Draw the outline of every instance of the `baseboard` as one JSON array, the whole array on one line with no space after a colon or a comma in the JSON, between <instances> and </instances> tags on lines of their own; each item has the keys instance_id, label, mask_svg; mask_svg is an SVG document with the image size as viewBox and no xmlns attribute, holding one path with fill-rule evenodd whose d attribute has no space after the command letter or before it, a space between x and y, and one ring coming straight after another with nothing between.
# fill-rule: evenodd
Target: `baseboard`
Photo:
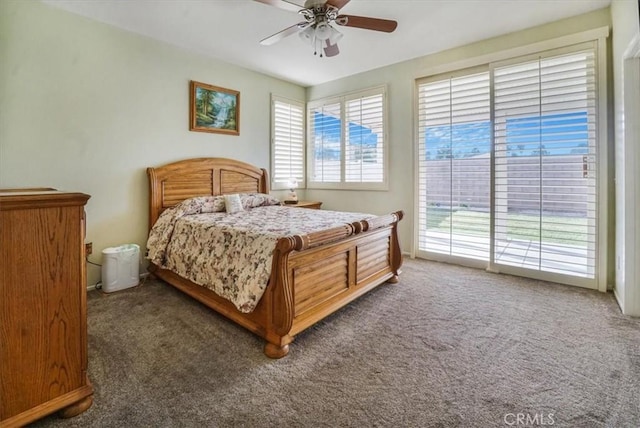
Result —
<instances>
[{"instance_id":1,"label":"baseboard","mask_svg":"<svg viewBox=\"0 0 640 428\"><path fill-rule=\"evenodd\" d=\"M101 282L100 280L98 283L94 284L88 284L87 287L87 291L89 291L96 290L99 283L100 284ZM143 281L149 276L149 272L142 272L144 273L140 273L139 277L141 281Z\"/></svg>"},{"instance_id":2,"label":"baseboard","mask_svg":"<svg viewBox=\"0 0 640 428\"><path fill-rule=\"evenodd\" d=\"M615 299L622 313L623 312L624 314L624 301L622 300L622 296L618 293L618 289L614 287L613 292Z\"/></svg>"}]
</instances>

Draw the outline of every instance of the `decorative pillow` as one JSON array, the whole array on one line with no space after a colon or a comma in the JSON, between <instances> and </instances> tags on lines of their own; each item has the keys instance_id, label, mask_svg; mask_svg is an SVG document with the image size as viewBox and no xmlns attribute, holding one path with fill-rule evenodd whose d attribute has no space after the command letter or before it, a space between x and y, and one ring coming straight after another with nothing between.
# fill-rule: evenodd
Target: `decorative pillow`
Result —
<instances>
[{"instance_id":1,"label":"decorative pillow","mask_svg":"<svg viewBox=\"0 0 640 428\"><path fill-rule=\"evenodd\" d=\"M191 205L199 205L197 212L202 213L217 212L221 212L225 211L225 207L224 198L221 196L205 196L203 197L195 197L190 200Z\"/></svg>"},{"instance_id":2,"label":"decorative pillow","mask_svg":"<svg viewBox=\"0 0 640 428\"><path fill-rule=\"evenodd\" d=\"M253 208L262 206L281 205L280 200L270 195L262 193L250 193L246 194L241 194L240 197L242 201L242 204L245 210Z\"/></svg>"},{"instance_id":3,"label":"decorative pillow","mask_svg":"<svg viewBox=\"0 0 640 428\"><path fill-rule=\"evenodd\" d=\"M239 194L230 194L228 195L224 195L225 205L226 212L231 214L242 211L244 210L242 202Z\"/></svg>"}]
</instances>

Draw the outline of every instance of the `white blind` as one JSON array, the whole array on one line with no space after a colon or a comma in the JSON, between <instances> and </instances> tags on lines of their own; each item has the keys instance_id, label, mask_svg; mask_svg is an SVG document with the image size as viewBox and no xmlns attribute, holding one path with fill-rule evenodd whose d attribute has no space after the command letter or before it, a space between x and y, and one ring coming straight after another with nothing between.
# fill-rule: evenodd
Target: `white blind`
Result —
<instances>
[{"instance_id":1,"label":"white blind","mask_svg":"<svg viewBox=\"0 0 640 428\"><path fill-rule=\"evenodd\" d=\"M596 167L597 163L596 140L596 94L595 49L591 47L577 52L542 56L538 58L494 68L495 124L495 258L498 263L594 279L596 259Z\"/></svg>"},{"instance_id":2,"label":"white blind","mask_svg":"<svg viewBox=\"0 0 640 428\"><path fill-rule=\"evenodd\" d=\"M309 130L309 154L311 163L310 174L310 180L313 182L341 182L342 136L341 102L320 105L309 108L308 126Z\"/></svg>"},{"instance_id":3,"label":"white blind","mask_svg":"<svg viewBox=\"0 0 640 428\"><path fill-rule=\"evenodd\" d=\"M475 259L488 260L490 253L490 162L491 140L490 103L490 82L488 70L454 77L446 76L421 82L418 86L419 178L419 250Z\"/></svg>"},{"instance_id":4,"label":"white blind","mask_svg":"<svg viewBox=\"0 0 640 428\"><path fill-rule=\"evenodd\" d=\"M376 182L380 183L384 181L384 104L383 93L345 101L345 119L346 123L345 132L345 182Z\"/></svg>"},{"instance_id":5,"label":"white blind","mask_svg":"<svg viewBox=\"0 0 640 428\"><path fill-rule=\"evenodd\" d=\"M285 188L292 178L298 182L299 187L303 187L304 179L304 103L288 100L273 95L272 100L272 183L274 188Z\"/></svg>"},{"instance_id":6,"label":"white blind","mask_svg":"<svg viewBox=\"0 0 640 428\"><path fill-rule=\"evenodd\" d=\"M598 196L597 105L597 56L595 43L590 42L446 75L435 76L418 81L417 90L418 109L418 250L446 259L454 257L487 261L500 271L534 276L561 282L590 286L597 277Z\"/></svg>"},{"instance_id":7,"label":"white blind","mask_svg":"<svg viewBox=\"0 0 640 428\"><path fill-rule=\"evenodd\" d=\"M385 87L378 87L332 98L314 101L308 104L307 111L308 134L307 169L308 178L307 185L313 188L356 189L384 189L387 182L387 171L386 113Z\"/></svg>"}]
</instances>

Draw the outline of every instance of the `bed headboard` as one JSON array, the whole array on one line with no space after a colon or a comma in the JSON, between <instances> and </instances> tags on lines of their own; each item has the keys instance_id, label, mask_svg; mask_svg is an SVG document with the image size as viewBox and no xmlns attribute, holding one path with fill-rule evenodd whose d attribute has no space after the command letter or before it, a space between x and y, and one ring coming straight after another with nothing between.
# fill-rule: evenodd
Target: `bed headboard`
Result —
<instances>
[{"instance_id":1,"label":"bed headboard","mask_svg":"<svg viewBox=\"0 0 640 428\"><path fill-rule=\"evenodd\" d=\"M240 161L224 158L196 158L179 161L155 168L151 167L147 168L150 190L149 229L153 226L161 213L166 209L188 198L199 196L206 196L239 193L269 193L269 185L268 174L266 170Z\"/></svg>"}]
</instances>

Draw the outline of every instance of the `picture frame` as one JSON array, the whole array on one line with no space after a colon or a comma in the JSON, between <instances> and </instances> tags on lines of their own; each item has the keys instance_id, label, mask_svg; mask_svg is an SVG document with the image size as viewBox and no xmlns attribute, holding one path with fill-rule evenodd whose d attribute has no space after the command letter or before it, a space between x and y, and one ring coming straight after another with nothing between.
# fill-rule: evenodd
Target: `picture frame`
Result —
<instances>
[{"instance_id":1,"label":"picture frame","mask_svg":"<svg viewBox=\"0 0 640 428\"><path fill-rule=\"evenodd\" d=\"M195 81L190 81L190 115L189 131L216 133L231 135L239 135L240 111L240 92L233 90Z\"/></svg>"}]
</instances>

